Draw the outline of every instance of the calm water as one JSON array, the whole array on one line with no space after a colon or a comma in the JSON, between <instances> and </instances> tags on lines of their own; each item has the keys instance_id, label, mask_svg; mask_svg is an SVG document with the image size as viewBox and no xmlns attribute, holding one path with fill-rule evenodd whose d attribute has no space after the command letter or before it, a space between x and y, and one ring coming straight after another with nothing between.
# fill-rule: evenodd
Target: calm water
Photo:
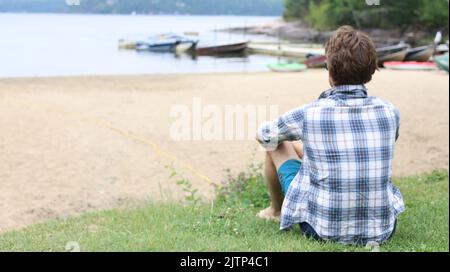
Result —
<instances>
[{"instance_id":1,"label":"calm water","mask_svg":"<svg viewBox=\"0 0 450 272\"><path fill-rule=\"evenodd\" d=\"M186 56L177 58L172 54L164 54L118 50L117 43L119 38L132 39L143 39L153 34L165 32L179 32L193 31L200 32L200 40L224 41L240 39L264 40L269 38L218 33L213 30L236 26L243 26L268 22L278 19L273 17L192 16L142 16L120 15L68 15L46 14L0 14L0 77L56 76L69 75L141 74L170 73L194 73L239 71L246 72L267 70L266 65L276 59L271 57L255 56L227 58L199 57L196 61Z\"/></svg>"}]
</instances>

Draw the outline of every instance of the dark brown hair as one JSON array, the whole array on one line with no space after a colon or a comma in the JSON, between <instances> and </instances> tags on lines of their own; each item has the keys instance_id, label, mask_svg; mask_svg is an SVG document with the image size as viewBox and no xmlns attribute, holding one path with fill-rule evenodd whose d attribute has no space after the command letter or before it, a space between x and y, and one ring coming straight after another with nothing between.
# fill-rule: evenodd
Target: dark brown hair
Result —
<instances>
[{"instance_id":1,"label":"dark brown hair","mask_svg":"<svg viewBox=\"0 0 450 272\"><path fill-rule=\"evenodd\" d=\"M377 56L374 44L370 37L366 34L355 30L349 26L344 26L339 28L326 44L327 66L334 85L355 85L368 83L377 69Z\"/></svg>"}]
</instances>

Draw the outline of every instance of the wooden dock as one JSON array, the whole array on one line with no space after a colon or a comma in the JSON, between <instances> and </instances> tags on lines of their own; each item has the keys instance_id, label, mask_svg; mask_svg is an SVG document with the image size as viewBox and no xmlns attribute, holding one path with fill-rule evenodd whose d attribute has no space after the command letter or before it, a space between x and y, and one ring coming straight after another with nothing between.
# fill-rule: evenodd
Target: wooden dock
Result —
<instances>
[{"instance_id":1,"label":"wooden dock","mask_svg":"<svg viewBox=\"0 0 450 272\"><path fill-rule=\"evenodd\" d=\"M301 44L279 43L249 43L248 49L250 53L280 56L301 58L305 58L309 55L325 55L325 50L323 47L319 46Z\"/></svg>"}]
</instances>

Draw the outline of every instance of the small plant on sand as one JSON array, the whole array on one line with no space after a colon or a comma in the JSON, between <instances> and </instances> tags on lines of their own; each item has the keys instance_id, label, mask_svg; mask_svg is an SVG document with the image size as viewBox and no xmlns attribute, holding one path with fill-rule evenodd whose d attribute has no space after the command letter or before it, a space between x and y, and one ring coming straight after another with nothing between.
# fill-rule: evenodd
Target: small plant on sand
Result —
<instances>
[{"instance_id":1,"label":"small plant on sand","mask_svg":"<svg viewBox=\"0 0 450 272\"><path fill-rule=\"evenodd\" d=\"M225 204L229 206L248 207L262 208L268 205L269 199L262 171L262 165L251 164L246 172L242 172L236 175L233 175L230 170L226 170L226 178L220 185L216 186L216 203L221 204Z\"/></svg>"},{"instance_id":2,"label":"small plant on sand","mask_svg":"<svg viewBox=\"0 0 450 272\"><path fill-rule=\"evenodd\" d=\"M269 205L269 199L262 171L262 165L250 164L245 172L241 172L235 175L229 169L225 170L226 176L225 180L221 183L215 186L215 199L211 202L208 215L193 223L187 223L183 225L187 229L202 233L206 232L213 233L217 235L229 235L234 237L243 235L243 231L242 218L247 216L249 210L252 214L254 209L259 209ZM176 184L186 193L185 202L188 206L199 208L203 205L197 205L203 203L198 195L198 190L194 188L190 180L180 177L172 166L165 166L171 171L170 178L176 180Z\"/></svg>"},{"instance_id":3,"label":"small plant on sand","mask_svg":"<svg viewBox=\"0 0 450 272\"><path fill-rule=\"evenodd\" d=\"M201 202L201 198L198 194L198 189L194 188L191 181L178 175L173 165L170 165L165 167L171 171L169 178L170 179L175 179L176 184L180 187L185 194L185 201L188 205L195 206Z\"/></svg>"}]
</instances>

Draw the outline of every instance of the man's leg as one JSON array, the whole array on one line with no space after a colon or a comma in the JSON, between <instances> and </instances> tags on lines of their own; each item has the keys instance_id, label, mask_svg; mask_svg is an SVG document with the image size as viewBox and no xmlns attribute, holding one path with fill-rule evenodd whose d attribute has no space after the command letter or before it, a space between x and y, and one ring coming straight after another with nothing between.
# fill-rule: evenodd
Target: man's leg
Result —
<instances>
[{"instance_id":1,"label":"man's leg","mask_svg":"<svg viewBox=\"0 0 450 272\"><path fill-rule=\"evenodd\" d=\"M266 154L265 169L264 169L266 181L267 186L271 201L271 206L263 210L258 213L258 217L265 219L274 220L279 219L282 205L284 198L280 182L278 177L277 170L287 161L292 159L297 160L301 159L303 156L303 147L301 143L297 142L284 142L279 145L275 151L267 151Z\"/></svg>"},{"instance_id":2,"label":"man's leg","mask_svg":"<svg viewBox=\"0 0 450 272\"><path fill-rule=\"evenodd\" d=\"M282 190L277 173L276 167L269 153L270 152L266 152L266 157L264 171L265 179L271 202L270 206L264 210L260 211L257 216L264 219L273 220L277 220L280 216L281 209L283 201L283 195Z\"/></svg>"}]
</instances>

